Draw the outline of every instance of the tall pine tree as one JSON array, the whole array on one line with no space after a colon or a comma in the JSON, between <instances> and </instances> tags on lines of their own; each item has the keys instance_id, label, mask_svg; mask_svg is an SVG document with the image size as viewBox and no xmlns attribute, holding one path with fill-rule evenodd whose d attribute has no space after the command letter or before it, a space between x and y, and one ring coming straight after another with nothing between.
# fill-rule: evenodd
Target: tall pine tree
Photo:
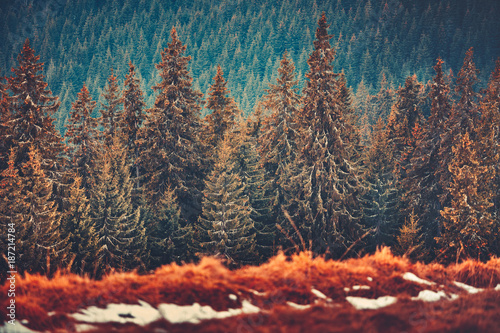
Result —
<instances>
[{"instance_id":1,"label":"tall pine tree","mask_svg":"<svg viewBox=\"0 0 500 333\"><path fill-rule=\"evenodd\" d=\"M183 55L186 49L179 39L175 27L171 32L171 41L161 53L162 61L156 65L162 82L152 88L159 93L152 108L148 110L140 138L142 149L140 159L141 166L145 169L146 183L146 195L148 203L157 202L169 187L173 189L180 204L182 224L191 223L196 220L201 210L201 179L203 175L202 148L200 137L200 128L201 93L192 89L192 79L189 74L187 67L190 57Z\"/></svg>"},{"instance_id":2,"label":"tall pine tree","mask_svg":"<svg viewBox=\"0 0 500 333\"><path fill-rule=\"evenodd\" d=\"M340 256L361 236L360 213L358 199L361 189L359 167L350 158L353 150L352 143L344 139L350 135L347 131L348 123L345 118L346 96L339 75L333 72L332 63L336 52L328 43L332 36L327 33L328 26L324 12L318 23L313 51L308 60L309 70L306 76L308 80L304 89L303 107L299 115L303 148L295 166L296 175L290 177L288 183L290 196L286 207L292 219L298 226L298 230L308 246L310 245L315 253L324 253L329 252L335 256ZM282 228L288 231L289 236L297 242L299 237L289 225L289 220L281 221Z\"/></svg>"}]
</instances>

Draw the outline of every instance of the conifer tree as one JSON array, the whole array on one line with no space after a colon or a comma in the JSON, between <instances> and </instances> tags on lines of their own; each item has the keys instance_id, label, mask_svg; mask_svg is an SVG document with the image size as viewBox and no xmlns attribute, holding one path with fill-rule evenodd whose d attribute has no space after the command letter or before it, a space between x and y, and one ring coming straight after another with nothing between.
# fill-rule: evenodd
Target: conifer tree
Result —
<instances>
[{"instance_id":1,"label":"conifer tree","mask_svg":"<svg viewBox=\"0 0 500 333\"><path fill-rule=\"evenodd\" d=\"M81 176L75 175L73 184L69 187L69 196L67 200L67 206L62 215L61 230L62 235L68 237L69 252L69 256L74 256L74 258L68 258L73 261L70 270L76 273L93 273L93 266L97 258L97 235L93 221L91 217L90 204L84 190L81 185L82 181Z\"/></svg>"},{"instance_id":2,"label":"conifer tree","mask_svg":"<svg viewBox=\"0 0 500 333\"><path fill-rule=\"evenodd\" d=\"M200 137L200 128L201 93L192 89L192 79L189 75L187 67L190 57L183 55L186 49L179 39L175 27L171 32L171 41L161 54L162 60L156 67L160 72L161 82L152 88L159 93L152 108L148 110L141 135L141 149L140 164L145 169L146 183L146 192L147 202L156 202L165 192L169 188L173 189L179 202L183 227L187 222L194 222L201 211L201 179L203 175L202 148Z\"/></svg>"},{"instance_id":3,"label":"conifer tree","mask_svg":"<svg viewBox=\"0 0 500 333\"><path fill-rule=\"evenodd\" d=\"M207 124L207 129L205 134L207 144L215 149L218 146L219 142L223 140L225 133L233 127L235 123L235 118L240 112L237 107L234 99L228 96L230 92L227 88L227 83L223 76L224 74L219 64L218 66L216 75L213 79L213 83L209 89L209 96L207 100L206 107L212 111L212 113L206 116L205 120Z\"/></svg>"},{"instance_id":4,"label":"conifer tree","mask_svg":"<svg viewBox=\"0 0 500 333\"><path fill-rule=\"evenodd\" d=\"M397 244L394 248L394 253L400 255L404 255L414 260L424 260L428 259L428 251L426 250L425 243L419 222L418 218L414 212L411 212L408 219L405 219L405 223L403 225L399 230L399 235L397 235Z\"/></svg>"},{"instance_id":5,"label":"conifer tree","mask_svg":"<svg viewBox=\"0 0 500 333\"><path fill-rule=\"evenodd\" d=\"M402 186L405 190L405 196L403 200L406 204L407 212L413 212L419 217L419 221L425 235L426 246L429 247L434 243L434 238L439 234L439 225L441 205L439 199L443 192L438 177L441 172L440 167L439 154L439 150L442 145L442 136L446 130L445 126L450 114L451 107L450 102L450 89L446 81L442 68L443 61L439 58L434 68L436 72L429 96L431 103L431 115L424 125L421 140L415 141L415 149L410 158L410 162L407 168L407 177L402 180Z\"/></svg>"},{"instance_id":6,"label":"conifer tree","mask_svg":"<svg viewBox=\"0 0 500 333\"><path fill-rule=\"evenodd\" d=\"M0 209L0 215L3 226L6 222L14 224L16 232L16 250L17 256L16 260L17 268L20 272L41 273L50 274L58 268L62 267L67 253L67 238L62 238L60 232L61 215L57 210L57 206L52 198L52 184L45 175L41 165L42 158L34 146L29 146L28 161L22 164L22 176L15 166L16 152L11 150L7 169L2 172L2 182L0 188L2 203Z\"/></svg>"},{"instance_id":7,"label":"conifer tree","mask_svg":"<svg viewBox=\"0 0 500 333\"><path fill-rule=\"evenodd\" d=\"M18 167L29 160L29 147L33 146L38 150L42 167L46 176L56 183L61 180L57 171L61 169L64 147L61 136L55 129L53 121L60 104L57 97L52 96L51 91L47 88L48 84L44 80L42 73L44 63L39 62L40 57L36 56L27 38L17 59L19 64L13 71L14 76L7 78L6 89L10 91L9 97L4 91L2 103L4 107L8 105L6 112L10 110L7 121L7 125L9 133L9 140L16 149L16 163Z\"/></svg>"},{"instance_id":8,"label":"conifer tree","mask_svg":"<svg viewBox=\"0 0 500 333\"><path fill-rule=\"evenodd\" d=\"M366 150L365 157L365 174L363 178L366 183L367 190L360 199L363 207L363 224L372 231L366 242L368 251L374 251L377 247L382 245L391 246L395 244L395 235L398 228L400 217L400 190L391 165L392 157L392 151L387 149L388 143L387 133L385 130L385 123L380 117L372 133L371 146Z\"/></svg>"},{"instance_id":9,"label":"conifer tree","mask_svg":"<svg viewBox=\"0 0 500 333\"><path fill-rule=\"evenodd\" d=\"M108 79L107 84L102 95L106 104L102 104L101 115L102 137L104 138L100 141L104 142L104 147L109 147L113 144L113 139L117 130L118 121L120 120L121 106L123 103L122 97L118 85L117 78L114 74L113 68L111 69L111 73Z\"/></svg>"},{"instance_id":10,"label":"conifer tree","mask_svg":"<svg viewBox=\"0 0 500 333\"><path fill-rule=\"evenodd\" d=\"M393 152L394 163L396 172L403 178L405 176L406 168L409 163L407 151L410 141L413 140L412 132L416 124L422 125L423 117L420 110L421 101L419 98L419 90L423 87L417 80L415 75L407 78L405 82L405 86L401 88L397 91L397 100L392 109L388 119L387 130L387 134L389 142L389 147Z\"/></svg>"},{"instance_id":11,"label":"conifer tree","mask_svg":"<svg viewBox=\"0 0 500 333\"><path fill-rule=\"evenodd\" d=\"M103 273L111 269L126 270L137 268L144 268L148 264L147 241L145 227L138 208L134 208L131 201L131 193L133 186L130 176L129 164L127 164L126 151L116 137L110 150L104 151L100 158L99 172L94 175L96 179L91 190L90 200L92 217L98 237L98 258L95 264L96 274Z\"/></svg>"},{"instance_id":12,"label":"conifer tree","mask_svg":"<svg viewBox=\"0 0 500 333\"><path fill-rule=\"evenodd\" d=\"M297 119L301 102L297 87L298 82L295 78L295 67L292 60L287 57L289 53L285 52L278 68L277 84L270 84L263 98L262 106L270 113L264 122L261 135L259 139L259 151L261 155L261 164L266 172L266 180L269 184L270 213L268 218L269 224L267 234L268 243L274 241L276 231L274 225L279 220L284 220L282 207L285 203L285 184L291 175L291 168L298 153L297 142L299 138ZM260 238L258 234L257 238L260 246Z\"/></svg>"},{"instance_id":13,"label":"conifer tree","mask_svg":"<svg viewBox=\"0 0 500 333\"><path fill-rule=\"evenodd\" d=\"M12 148L12 136L10 122L12 114L12 110L10 108L10 104L8 100L8 94L5 85L0 81L0 172L8 168L8 161L10 153L10 149Z\"/></svg>"},{"instance_id":14,"label":"conifer tree","mask_svg":"<svg viewBox=\"0 0 500 333\"><path fill-rule=\"evenodd\" d=\"M129 164L132 165L131 172L131 177L134 181L134 193L138 191L141 187L140 180L140 170L138 160L140 153L140 148L137 142L139 138L140 129L144 119L143 109L145 108L145 105L143 93L140 88L140 82L135 73L135 67L130 61L129 66L129 72L126 76L122 98L123 100L123 112L120 116L117 125L120 139L122 140L127 150L127 155L129 159Z\"/></svg>"},{"instance_id":15,"label":"conifer tree","mask_svg":"<svg viewBox=\"0 0 500 333\"><path fill-rule=\"evenodd\" d=\"M93 175L97 168L96 163L102 147L98 142L99 134L97 127L98 125L98 119L91 116L96 104L92 99L86 86L84 84L78 96L78 99L72 105L72 110L65 136L69 147L69 155L72 169L75 174L79 174L82 178L82 186L85 190L88 196L90 190L93 185Z\"/></svg>"},{"instance_id":16,"label":"conifer tree","mask_svg":"<svg viewBox=\"0 0 500 333\"><path fill-rule=\"evenodd\" d=\"M444 218L442 232L437 241L445 261L467 259L467 258L485 260L489 258L499 233L498 225L488 209L492 206L493 194L488 185L495 176L495 172L491 166L483 165L479 155L474 147L474 143L467 132L453 148L454 157L448 168L453 179L448 189L451 197L451 205L442 209L441 214Z\"/></svg>"},{"instance_id":17,"label":"conifer tree","mask_svg":"<svg viewBox=\"0 0 500 333\"><path fill-rule=\"evenodd\" d=\"M261 159L257 151L257 139L249 134L248 124L241 120L231 133L227 134L227 140L230 140L232 147L231 163L233 163L232 172L237 175L244 186L243 193L248 199L251 210L250 218L254 221L254 226L257 233L256 238L257 251L263 260L269 258L273 253L275 229L275 220L272 219L271 214L270 198L268 194L269 190L269 184L265 177L265 171L261 166Z\"/></svg>"},{"instance_id":18,"label":"conifer tree","mask_svg":"<svg viewBox=\"0 0 500 333\"><path fill-rule=\"evenodd\" d=\"M477 76L478 72L473 61L473 50L471 47L466 54L463 65L457 76L457 82L455 90L460 97L459 101L453 105L449 118L445 125L446 130L442 135L441 147L439 153L439 160L440 164L438 176L439 176L439 182L443 190L440 200L442 207L450 206L451 194L447 189L451 187L452 177L448 167L452 162L454 157L452 149L465 134L469 133L470 139L475 141L475 136L477 124L479 120L478 99L478 95L473 88L478 81Z\"/></svg>"},{"instance_id":19,"label":"conifer tree","mask_svg":"<svg viewBox=\"0 0 500 333\"><path fill-rule=\"evenodd\" d=\"M482 164L490 166L495 170L495 177L493 181L488 184L494 196L493 201L494 204L492 213L498 218L498 212L500 205L500 171L498 166L500 151L500 63L500 59L498 59L494 70L489 81L485 94L480 103L481 118L477 132L477 138L478 152L481 156Z\"/></svg>"},{"instance_id":20,"label":"conifer tree","mask_svg":"<svg viewBox=\"0 0 500 333\"><path fill-rule=\"evenodd\" d=\"M252 210L248 196L245 192L246 186L235 171L236 166L232 156L233 151L227 135L219 147L216 163L214 169L205 181L205 186L203 204L203 211L196 228L196 244L199 251L221 257L231 265L256 261L255 246L255 237L254 222L251 217Z\"/></svg>"},{"instance_id":21,"label":"conifer tree","mask_svg":"<svg viewBox=\"0 0 500 333\"><path fill-rule=\"evenodd\" d=\"M315 253L329 252L335 256L343 254L349 246L361 236L361 227L359 223L361 215L358 201L361 185L359 180L360 170L350 158L352 154L351 142L342 139L349 137L347 131L348 125L344 116L346 101L345 91L342 87L342 82L334 72L331 64L334 59L335 51L330 45L331 36L327 32L328 26L324 12L319 21L313 51L308 59L309 71L306 75L308 80L304 89L304 105L299 115L303 146L295 167L295 175L290 178L288 183L290 195L286 209L297 226L308 247L310 245ZM281 227L287 231L289 236L298 243L298 236L288 221L281 221Z\"/></svg>"}]
</instances>

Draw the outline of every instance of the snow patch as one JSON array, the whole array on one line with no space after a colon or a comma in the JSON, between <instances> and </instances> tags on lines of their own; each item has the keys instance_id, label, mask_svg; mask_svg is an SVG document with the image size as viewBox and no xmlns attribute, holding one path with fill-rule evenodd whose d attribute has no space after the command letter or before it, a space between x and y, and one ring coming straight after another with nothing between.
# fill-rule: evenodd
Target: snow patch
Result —
<instances>
[{"instance_id":1,"label":"snow patch","mask_svg":"<svg viewBox=\"0 0 500 333\"><path fill-rule=\"evenodd\" d=\"M13 325L6 322L5 322L3 326L0 326L0 332L9 333L40 333L37 331L35 331L28 328L24 326L21 323L17 322Z\"/></svg>"},{"instance_id":2,"label":"snow patch","mask_svg":"<svg viewBox=\"0 0 500 333\"><path fill-rule=\"evenodd\" d=\"M94 306L81 310L77 313L69 315L78 321L89 323L100 323L115 322L124 324L125 323L133 323L139 325L146 325L157 320L161 319L160 312L147 303L139 300L140 305L120 304L108 304L105 309Z\"/></svg>"},{"instance_id":3,"label":"snow patch","mask_svg":"<svg viewBox=\"0 0 500 333\"><path fill-rule=\"evenodd\" d=\"M311 307L311 305L303 305L288 301L287 302L287 303L289 306L299 310L303 310L307 309Z\"/></svg>"},{"instance_id":4,"label":"snow patch","mask_svg":"<svg viewBox=\"0 0 500 333\"><path fill-rule=\"evenodd\" d=\"M327 299L327 296L320 291L316 289L312 288L311 291L316 297L323 299Z\"/></svg>"},{"instance_id":5,"label":"snow patch","mask_svg":"<svg viewBox=\"0 0 500 333\"><path fill-rule=\"evenodd\" d=\"M357 285L356 285L351 288L354 290L369 290L370 288L370 286L362 285L363 286Z\"/></svg>"},{"instance_id":6,"label":"snow patch","mask_svg":"<svg viewBox=\"0 0 500 333\"><path fill-rule=\"evenodd\" d=\"M344 290L347 294L350 290L350 288L346 287L344 287Z\"/></svg>"},{"instance_id":7,"label":"snow patch","mask_svg":"<svg viewBox=\"0 0 500 333\"><path fill-rule=\"evenodd\" d=\"M210 306L202 306L196 302L192 305L181 306L173 304L159 304L159 311L163 318L171 323L177 324L178 323L188 323L199 324L202 320L215 319L221 319L242 314L248 314L260 312L260 309L244 299L241 309L229 309L226 311L221 311L219 312L215 310Z\"/></svg>"},{"instance_id":8,"label":"snow patch","mask_svg":"<svg viewBox=\"0 0 500 333\"><path fill-rule=\"evenodd\" d=\"M259 296L264 296L268 293L264 292L260 292L252 289L249 291L252 292L254 295Z\"/></svg>"},{"instance_id":9,"label":"snow patch","mask_svg":"<svg viewBox=\"0 0 500 333\"><path fill-rule=\"evenodd\" d=\"M350 304L358 310L374 310L388 306L397 302L397 298L392 296L383 296L376 299L371 299L360 297L355 297L349 296L345 298Z\"/></svg>"},{"instance_id":10,"label":"snow patch","mask_svg":"<svg viewBox=\"0 0 500 333\"><path fill-rule=\"evenodd\" d=\"M477 288L476 288L472 286L467 285L463 283L455 281L456 282L453 282L455 285L467 291L468 293L473 294L480 292L481 292L485 289Z\"/></svg>"},{"instance_id":11,"label":"snow patch","mask_svg":"<svg viewBox=\"0 0 500 333\"><path fill-rule=\"evenodd\" d=\"M414 274L410 272L406 272L408 273L403 274L402 278L408 281L415 282L421 284L429 285L433 285L436 283L422 279L418 277Z\"/></svg>"},{"instance_id":12,"label":"snow patch","mask_svg":"<svg viewBox=\"0 0 500 333\"><path fill-rule=\"evenodd\" d=\"M93 330L97 329L97 327L93 325L85 324L76 324L75 327L76 332L84 332Z\"/></svg>"},{"instance_id":13,"label":"snow patch","mask_svg":"<svg viewBox=\"0 0 500 333\"><path fill-rule=\"evenodd\" d=\"M500 291L500 284L496 284L498 285L493 289L496 291Z\"/></svg>"},{"instance_id":14,"label":"snow patch","mask_svg":"<svg viewBox=\"0 0 500 333\"><path fill-rule=\"evenodd\" d=\"M367 277L367 280L371 282L373 281L373 278L371 277Z\"/></svg>"},{"instance_id":15,"label":"snow patch","mask_svg":"<svg viewBox=\"0 0 500 333\"><path fill-rule=\"evenodd\" d=\"M229 297L230 300L235 301L237 300L237 296L233 294L230 294Z\"/></svg>"},{"instance_id":16,"label":"snow patch","mask_svg":"<svg viewBox=\"0 0 500 333\"><path fill-rule=\"evenodd\" d=\"M433 302L438 301L442 298L447 298L446 294L442 291L435 292L430 290L422 290L417 297L412 297L411 299L415 301L420 300L426 302Z\"/></svg>"}]
</instances>

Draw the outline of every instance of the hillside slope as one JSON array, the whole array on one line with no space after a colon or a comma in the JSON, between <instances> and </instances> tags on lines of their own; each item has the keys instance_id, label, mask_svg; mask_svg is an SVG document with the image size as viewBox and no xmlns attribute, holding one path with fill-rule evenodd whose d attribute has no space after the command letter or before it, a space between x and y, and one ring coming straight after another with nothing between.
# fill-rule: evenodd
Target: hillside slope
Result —
<instances>
[{"instance_id":1,"label":"hillside slope","mask_svg":"<svg viewBox=\"0 0 500 333\"><path fill-rule=\"evenodd\" d=\"M2 328L8 332L15 332L23 326L25 330L59 332L73 331L84 332L290 332L404 332L498 332L500 319L500 258L493 259L486 263L470 261L447 267L435 264L410 263L407 259L393 256L388 248L384 248L373 255L345 261L326 261L321 258L312 259L308 254L302 253L291 258L279 255L260 267L248 266L231 272L215 259L205 258L198 264L174 265L165 266L148 275L138 275L134 273L114 273L98 281L73 275L60 274L51 279L29 275L16 281L17 323L14 327L6 323ZM0 291L4 296L7 292L8 285L4 284ZM1 300L0 305L4 310L9 300Z\"/></svg>"}]
</instances>

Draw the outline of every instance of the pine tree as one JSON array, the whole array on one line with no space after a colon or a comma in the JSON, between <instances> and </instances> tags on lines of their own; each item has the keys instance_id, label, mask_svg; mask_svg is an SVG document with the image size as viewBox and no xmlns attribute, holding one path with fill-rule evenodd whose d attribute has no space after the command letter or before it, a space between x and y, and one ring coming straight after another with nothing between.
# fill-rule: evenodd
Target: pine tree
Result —
<instances>
[{"instance_id":1,"label":"pine tree","mask_svg":"<svg viewBox=\"0 0 500 333\"><path fill-rule=\"evenodd\" d=\"M449 166L449 170L452 176L452 181L448 189L451 197L451 205L444 208L441 213L444 219L442 232L437 241L445 261L467 259L467 258L485 260L489 258L499 235L498 225L488 209L492 206L493 194L488 185L495 176L495 172L491 166L483 165L479 155L474 147L474 143L467 132L453 148L454 158Z\"/></svg>"},{"instance_id":2,"label":"pine tree","mask_svg":"<svg viewBox=\"0 0 500 333\"><path fill-rule=\"evenodd\" d=\"M452 162L454 157L452 149L467 132L474 142L477 124L479 120L478 99L478 95L474 90L474 85L478 82L477 75L478 72L473 61L473 49L471 48L467 51L463 65L457 76L457 83L455 90L460 97L459 101L453 105L449 118L445 125L446 131L442 134L441 143L441 147L439 153L439 160L440 164L438 176L439 176L439 182L443 190L440 200L442 207L450 206L451 198L448 189L451 185L452 177L448 167Z\"/></svg>"},{"instance_id":3,"label":"pine tree","mask_svg":"<svg viewBox=\"0 0 500 333\"><path fill-rule=\"evenodd\" d=\"M94 263L97 259L97 235L93 221L91 218L90 204L85 192L81 185L82 181L81 177L77 175L69 189L69 196L67 200L67 206L62 215L61 227L62 234L68 237L69 251L69 256L73 256L72 261L71 271L77 273L92 273Z\"/></svg>"},{"instance_id":4,"label":"pine tree","mask_svg":"<svg viewBox=\"0 0 500 333\"><path fill-rule=\"evenodd\" d=\"M118 85L117 78L114 74L113 68L111 69L111 73L108 79L107 86L106 86L102 95L106 103L101 105L103 107L100 111L102 116L101 117L102 134L104 147L109 147L112 145L113 139L117 130L118 122L120 118L121 111L121 106L123 103L122 97Z\"/></svg>"},{"instance_id":5,"label":"pine tree","mask_svg":"<svg viewBox=\"0 0 500 333\"><path fill-rule=\"evenodd\" d=\"M498 211L500 206L500 171L498 165L500 150L499 143L500 145L500 59L497 59L495 69L492 74L484 96L480 103L481 118L477 132L477 138L478 152L481 156L482 164L490 166L495 170L495 179L489 185L494 196L493 201L494 204L492 212L497 219L499 215Z\"/></svg>"},{"instance_id":6,"label":"pine tree","mask_svg":"<svg viewBox=\"0 0 500 333\"><path fill-rule=\"evenodd\" d=\"M400 202L400 190L391 165L392 157L392 151L387 149L388 143L387 133L385 130L385 123L380 117L372 133L371 146L366 150L365 157L365 174L363 178L366 183L367 190L360 199L363 207L363 224L372 231L367 241L367 247L368 251L374 251L377 247L382 245L391 246L395 244L395 235L399 224L401 207Z\"/></svg>"},{"instance_id":7,"label":"pine tree","mask_svg":"<svg viewBox=\"0 0 500 333\"><path fill-rule=\"evenodd\" d=\"M404 255L414 260L424 260L428 258L428 252L425 247L425 242L422 238L421 226L419 226L419 221L415 213L413 212L409 215L409 219L406 219L404 225L400 228L399 233L397 237L397 244L394 248L394 253L400 255Z\"/></svg>"},{"instance_id":8,"label":"pine tree","mask_svg":"<svg viewBox=\"0 0 500 333\"><path fill-rule=\"evenodd\" d=\"M122 98L123 100L123 112L120 116L117 125L120 139L124 142L129 160L129 164L132 165L131 172L131 177L134 181L134 193L137 198L137 193L141 187L140 180L141 173L138 161L140 154L140 148L137 142L139 138L140 129L144 119L143 109L145 108L145 105L143 93L140 88L140 82L135 73L135 67L130 61L129 66L129 72L126 77Z\"/></svg>"},{"instance_id":9,"label":"pine tree","mask_svg":"<svg viewBox=\"0 0 500 333\"><path fill-rule=\"evenodd\" d=\"M234 129L232 133L228 133L227 136L232 148L231 162L233 163L232 172L236 174L244 186L243 193L248 199L251 210L250 218L253 220L256 233L257 250L263 260L269 258L273 253L275 229L275 220L273 221L271 215L271 207L269 203L270 199L268 194L269 190L269 184L265 177L265 171L261 166L261 159L257 151L257 139L249 134L248 124L241 120Z\"/></svg>"},{"instance_id":10,"label":"pine tree","mask_svg":"<svg viewBox=\"0 0 500 333\"><path fill-rule=\"evenodd\" d=\"M8 168L8 161L10 153L10 149L12 148L12 130L11 126L9 126L12 114L11 106L8 100L8 94L6 90L6 86L0 81L0 172Z\"/></svg>"},{"instance_id":11,"label":"pine tree","mask_svg":"<svg viewBox=\"0 0 500 333\"><path fill-rule=\"evenodd\" d=\"M2 172L2 182L0 188L2 203L0 209L0 215L3 226L5 222L15 224L16 250L17 255L16 262L18 271L31 273L42 272L49 275L59 268L63 267L67 252L67 238L61 237L60 230L61 215L57 210L57 206L52 198L52 182L45 176L42 166L42 159L35 147L31 145L28 152L28 160L21 165L22 175L15 166L16 150L11 150L7 169Z\"/></svg>"},{"instance_id":12,"label":"pine tree","mask_svg":"<svg viewBox=\"0 0 500 333\"><path fill-rule=\"evenodd\" d=\"M404 179L407 166L410 156L407 152L410 141L415 139L411 136L416 124L422 125L423 116L419 108L422 102L419 98L419 90L423 87L417 80L416 76L411 76L406 79L404 87L400 88L397 92L397 100L392 109L388 119L387 130L387 134L389 141L389 149L391 149L393 154L395 170Z\"/></svg>"},{"instance_id":13,"label":"pine tree","mask_svg":"<svg viewBox=\"0 0 500 333\"><path fill-rule=\"evenodd\" d=\"M29 150L31 146L37 149L40 155L42 167L46 176L57 185L60 180L59 173L63 164L62 155L64 148L60 134L54 129L53 118L60 105L58 98L53 96L42 74L44 64L39 61L40 57L36 56L27 38L24 44L23 48L17 59L19 64L13 71L14 76L7 78L6 89L10 91L10 95L3 93L2 105L10 111L10 115L4 115L9 134L9 141L16 149L16 163L18 167L29 160Z\"/></svg>"},{"instance_id":14,"label":"pine tree","mask_svg":"<svg viewBox=\"0 0 500 333\"><path fill-rule=\"evenodd\" d=\"M205 107L213 111L204 118L207 124L206 135L206 143L215 149L223 139L226 132L234 126L235 122L235 117L240 113L233 98L229 97L229 90L226 88L227 84L223 76L224 74L219 64L218 66L216 75L213 79L213 83L209 89L209 96Z\"/></svg>"},{"instance_id":15,"label":"pine tree","mask_svg":"<svg viewBox=\"0 0 500 333\"><path fill-rule=\"evenodd\" d=\"M256 260L255 247L255 237L254 222L251 217L252 210L248 197L245 193L246 186L235 171L236 166L232 159L233 153L228 136L222 141L218 151L217 160L214 169L205 181L205 185L202 214L199 219L196 230L196 239L198 250L205 253L221 257L231 265L253 262Z\"/></svg>"},{"instance_id":16,"label":"pine tree","mask_svg":"<svg viewBox=\"0 0 500 333\"><path fill-rule=\"evenodd\" d=\"M419 216L419 220L425 235L426 246L429 248L433 245L434 239L439 233L439 221L441 216L439 212L442 208L440 204L439 198L442 194L443 190L440 185L438 175L442 173L440 169L439 150L442 145L442 136L446 130L445 125L448 120L451 108L449 95L450 89L446 81L442 68L443 61L439 59L434 67L436 74L432 84L429 96L431 103L431 115L423 127L423 132L420 140L416 140L415 144L415 148L410 158L410 162L407 168L407 177L402 180L402 185L405 190L405 196L403 199L406 204L407 212L413 212Z\"/></svg>"},{"instance_id":17,"label":"pine tree","mask_svg":"<svg viewBox=\"0 0 500 333\"><path fill-rule=\"evenodd\" d=\"M145 169L147 202L151 203L157 201L169 187L173 189L179 201L183 226L196 220L201 210L201 179L203 175L202 148L200 137L200 128L201 93L192 89L192 80L186 67L191 57L183 56L187 46L181 44L174 27L171 32L172 40L161 54L163 60L155 66L160 72L161 82L152 88L159 93L152 108L148 110L140 138L142 148L140 159L141 166Z\"/></svg>"},{"instance_id":18,"label":"pine tree","mask_svg":"<svg viewBox=\"0 0 500 333\"><path fill-rule=\"evenodd\" d=\"M295 175L288 179L288 203L286 208L292 219L298 226L298 231L315 253L324 253L329 252L335 256L339 256L345 252L347 248L361 236L361 227L359 223L361 213L359 208L358 197L361 190L359 167L350 158L354 149L349 140L343 140L351 135L347 131L349 125L344 117L344 109L347 105L346 93L338 74L334 73L331 64L334 60L335 50L328 44L331 37L327 32L328 26L324 13L319 20L313 50L308 61L310 70L306 75L308 80L304 89L304 105L299 116L303 148L294 167ZM289 236L298 243L299 236L290 226L289 220L280 221L282 229L286 230Z\"/></svg>"},{"instance_id":19,"label":"pine tree","mask_svg":"<svg viewBox=\"0 0 500 333\"><path fill-rule=\"evenodd\" d=\"M126 151L116 137L110 150L104 151L100 158L99 172L95 176L94 184L91 190L90 200L92 217L98 237L98 258L95 263L96 274L104 273L112 269L123 270L138 268L144 269L148 264L147 240L145 227L138 208L134 208L131 201L131 193L133 186L130 176L129 164L127 164Z\"/></svg>"},{"instance_id":20,"label":"pine tree","mask_svg":"<svg viewBox=\"0 0 500 333\"><path fill-rule=\"evenodd\" d=\"M292 60L288 58L288 53L284 52L278 71L279 75L276 84L270 84L263 99L262 105L270 114L265 120L259 140L259 151L261 155L261 164L266 172L266 180L269 184L270 213L268 227L265 233L269 248L275 240L276 231L274 225L276 221L285 219L282 208L285 203L285 190L284 186L291 173L291 167L298 153L297 142L299 138L298 127L296 123L301 101L296 87L298 82L295 78L295 67ZM260 233L257 237L258 249L261 249L259 245L267 241L260 241ZM268 256L261 251L264 258Z\"/></svg>"},{"instance_id":21,"label":"pine tree","mask_svg":"<svg viewBox=\"0 0 500 333\"><path fill-rule=\"evenodd\" d=\"M72 110L65 136L67 140L71 165L74 174L79 174L82 178L82 187L86 190L87 196L93 184L93 173L97 170L96 161L102 148L98 142L99 134L97 127L98 125L98 119L91 116L91 115L97 103L91 99L90 93L84 84L78 96L78 99L72 105Z\"/></svg>"}]
</instances>

